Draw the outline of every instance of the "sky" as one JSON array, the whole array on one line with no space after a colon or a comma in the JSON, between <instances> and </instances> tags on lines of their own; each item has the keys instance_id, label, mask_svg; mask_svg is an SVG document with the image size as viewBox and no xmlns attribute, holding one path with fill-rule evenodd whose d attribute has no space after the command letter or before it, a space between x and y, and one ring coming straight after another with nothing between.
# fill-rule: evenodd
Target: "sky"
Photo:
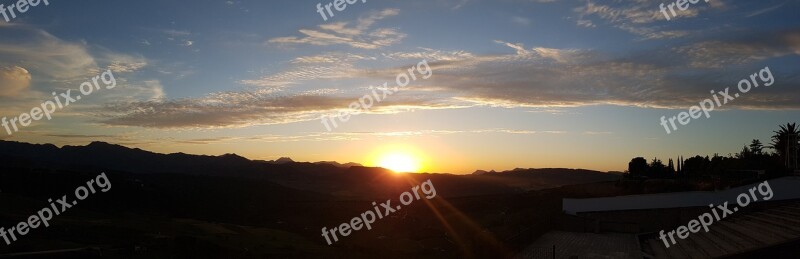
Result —
<instances>
[{"instance_id":1,"label":"sky","mask_svg":"<svg viewBox=\"0 0 800 259\"><path fill-rule=\"evenodd\" d=\"M372 165L388 152L410 153L422 163L421 171L463 174L479 170L507 170L515 168L581 168L605 171L625 170L631 158L641 156L665 160L679 156L735 153L754 138L766 143L779 124L798 121L800 104L800 0L758 1L711 0L691 4L668 21L658 7L664 2L640 0L590 1L542 0L376 0L358 1L323 17L316 8L332 2L297 0L263 1L190 1L52 0L19 12L8 23L0 17L0 117L17 118L70 89L79 96L81 84L110 71L116 87L102 87L52 114L9 133L0 128L0 140L82 146L93 141L103 141L157 152L220 155L232 152L251 159L272 160L286 156L298 161L340 161ZM759 86L698 118L667 133L660 118L676 116L726 88L738 93L737 84L767 67L774 81L769 87L756 75ZM394 91L328 130L319 118L357 112L351 105L375 90ZM398 74L416 78L397 88ZM7 7L17 1L1 1Z\"/></svg>"}]
</instances>

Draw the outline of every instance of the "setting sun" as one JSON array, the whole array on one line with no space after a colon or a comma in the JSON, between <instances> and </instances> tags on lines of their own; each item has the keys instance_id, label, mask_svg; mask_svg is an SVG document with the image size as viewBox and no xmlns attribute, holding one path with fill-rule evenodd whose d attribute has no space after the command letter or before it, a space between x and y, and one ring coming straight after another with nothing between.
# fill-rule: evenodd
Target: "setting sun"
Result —
<instances>
[{"instance_id":1,"label":"setting sun","mask_svg":"<svg viewBox=\"0 0 800 259\"><path fill-rule=\"evenodd\" d=\"M424 152L412 146L404 144L388 144L371 151L371 155L367 159L369 165L385 168L397 172L411 172L415 173L426 169L426 156Z\"/></svg>"},{"instance_id":2,"label":"setting sun","mask_svg":"<svg viewBox=\"0 0 800 259\"><path fill-rule=\"evenodd\" d=\"M391 154L386 154L379 158L378 166L389 169L396 172L417 172L420 168L420 163L418 159L409 154L405 153L389 153Z\"/></svg>"}]
</instances>

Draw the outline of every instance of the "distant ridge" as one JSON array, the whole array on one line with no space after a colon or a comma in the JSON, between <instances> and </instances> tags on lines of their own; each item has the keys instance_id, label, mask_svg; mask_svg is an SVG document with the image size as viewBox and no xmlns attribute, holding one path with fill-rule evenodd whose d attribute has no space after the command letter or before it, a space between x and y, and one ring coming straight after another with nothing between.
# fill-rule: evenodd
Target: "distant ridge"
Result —
<instances>
[{"instance_id":1,"label":"distant ridge","mask_svg":"<svg viewBox=\"0 0 800 259\"><path fill-rule=\"evenodd\" d=\"M493 170L486 172L488 171L480 170L476 170L476 171L471 174L474 175L481 175L490 174L494 174L497 173Z\"/></svg>"},{"instance_id":2,"label":"distant ridge","mask_svg":"<svg viewBox=\"0 0 800 259\"><path fill-rule=\"evenodd\" d=\"M34 144L11 141L0 141L0 155L7 159L12 158L48 165L63 166L89 166L106 169L125 171L135 173L181 173L218 175L214 171L223 166L226 172L235 169L252 169L264 164L280 165L297 164L312 164L310 163L298 163L288 157L282 157L273 161L265 161L251 160L233 153L216 156L187 154L182 152L166 154L156 153L136 148L130 148L120 145L97 141L92 142L85 146L76 146L66 145L60 148L52 144ZM331 168L324 165L333 165L337 167L347 168L361 165L354 163L341 164L334 162L316 162L316 164L324 167L320 169Z\"/></svg>"},{"instance_id":3,"label":"distant ridge","mask_svg":"<svg viewBox=\"0 0 800 259\"><path fill-rule=\"evenodd\" d=\"M268 161L271 162L274 164L279 164L294 163L295 161L288 157L282 157L278 159L273 161Z\"/></svg>"},{"instance_id":4,"label":"distant ridge","mask_svg":"<svg viewBox=\"0 0 800 259\"><path fill-rule=\"evenodd\" d=\"M321 162L316 162L313 164L326 164L333 165L337 167L344 168L357 167L362 167L364 166L358 163L351 162L343 164L340 163L335 161L319 161Z\"/></svg>"},{"instance_id":5,"label":"distant ridge","mask_svg":"<svg viewBox=\"0 0 800 259\"><path fill-rule=\"evenodd\" d=\"M582 169L560 168L516 168L514 169L505 171L497 172L494 170L489 171L481 170L477 170L471 174L475 175L508 174L513 174L536 173L551 173L556 171L561 172L593 173L614 174L623 174L623 172L609 171L611 172L601 172L592 170Z\"/></svg>"},{"instance_id":6,"label":"distant ridge","mask_svg":"<svg viewBox=\"0 0 800 259\"><path fill-rule=\"evenodd\" d=\"M290 158L285 157L272 161L251 160L236 154L226 154L218 156L196 155L181 153L163 154L102 142L93 142L85 146L64 146L60 148L51 144L33 144L0 140L0 168L34 168L79 171L101 171L140 174L177 174L232 177L265 180L296 189L349 197L386 197L406 190L408 182L402 178L412 178L418 182L430 179L435 182L442 195L449 197L514 193L577 184L617 180L620 176L596 171L579 169L517 169L501 172L479 170L470 175L434 174L397 174L384 168L366 167L356 163L341 164L334 161L310 162L296 162Z\"/></svg>"},{"instance_id":7,"label":"distant ridge","mask_svg":"<svg viewBox=\"0 0 800 259\"><path fill-rule=\"evenodd\" d=\"M621 175L583 169L549 168L532 169L516 168L515 169L501 172L478 170L471 174L474 177L501 182L508 186L524 190L535 190L548 188L559 186L597 182L614 181L619 179Z\"/></svg>"}]
</instances>

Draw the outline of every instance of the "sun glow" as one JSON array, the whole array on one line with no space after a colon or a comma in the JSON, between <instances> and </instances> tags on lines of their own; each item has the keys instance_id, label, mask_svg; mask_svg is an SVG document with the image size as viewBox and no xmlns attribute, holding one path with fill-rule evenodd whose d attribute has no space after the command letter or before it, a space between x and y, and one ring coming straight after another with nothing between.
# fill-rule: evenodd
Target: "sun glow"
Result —
<instances>
[{"instance_id":1,"label":"sun glow","mask_svg":"<svg viewBox=\"0 0 800 259\"><path fill-rule=\"evenodd\" d=\"M390 147L385 147L380 150L373 153L372 161L372 165L385 168L397 172L420 172L423 168L423 155L415 150L415 149L403 146L394 146Z\"/></svg>"},{"instance_id":2,"label":"sun glow","mask_svg":"<svg viewBox=\"0 0 800 259\"><path fill-rule=\"evenodd\" d=\"M420 169L420 165L419 161L412 156L408 154L400 153L390 153L382 156L378 162L378 166L389 169L396 172L416 172Z\"/></svg>"}]
</instances>

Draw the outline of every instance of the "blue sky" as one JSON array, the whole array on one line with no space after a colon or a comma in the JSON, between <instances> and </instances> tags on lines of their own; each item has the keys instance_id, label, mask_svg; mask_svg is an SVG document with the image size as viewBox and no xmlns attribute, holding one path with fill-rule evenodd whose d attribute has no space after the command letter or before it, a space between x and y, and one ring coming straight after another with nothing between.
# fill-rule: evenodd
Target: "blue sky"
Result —
<instances>
[{"instance_id":1,"label":"blue sky","mask_svg":"<svg viewBox=\"0 0 800 259\"><path fill-rule=\"evenodd\" d=\"M800 1L700 1L667 22L658 7L663 2L639 0L601 1L526 0L359 1L325 21L316 10L317 1L55 1L34 7L8 23L0 22L0 115L12 118L49 99L51 92L77 88L79 84L107 69L114 71L120 87L103 91L61 111L51 121L37 121L13 135L0 134L6 140L73 145L99 140L162 152L180 152L217 155L232 152L254 159L275 159L286 155L301 161L337 160L371 164L375 156L393 149L410 150L423 160L425 171L467 173L479 169L503 170L518 167L563 167L622 171L633 156L668 158L680 155L732 153L755 137L766 143L778 124L799 120ZM757 88L712 113L711 118L700 118L668 135L659 123L661 116L674 116L710 96L709 91L736 87L736 82L769 65L776 82L773 86ZM396 75L425 59L434 73L430 78L419 80L328 133L318 118L347 109L349 103L370 92L368 86L394 81Z\"/></svg>"}]
</instances>

